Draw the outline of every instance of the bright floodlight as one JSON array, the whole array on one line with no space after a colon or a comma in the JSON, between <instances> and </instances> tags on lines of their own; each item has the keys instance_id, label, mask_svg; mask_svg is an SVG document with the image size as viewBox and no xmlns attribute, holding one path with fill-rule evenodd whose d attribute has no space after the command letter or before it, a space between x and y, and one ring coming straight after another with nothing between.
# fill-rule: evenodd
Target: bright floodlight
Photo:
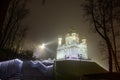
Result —
<instances>
[{"instance_id":1,"label":"bright floodlight","mask_svg":"<svg viewBox=\"0 0 120 80\"><path fill-rule=\"evenodd\" d=\"M39 46L39 48L44 49L45 48L45 44L43 44Z\"/></svg>"}]
</instances>

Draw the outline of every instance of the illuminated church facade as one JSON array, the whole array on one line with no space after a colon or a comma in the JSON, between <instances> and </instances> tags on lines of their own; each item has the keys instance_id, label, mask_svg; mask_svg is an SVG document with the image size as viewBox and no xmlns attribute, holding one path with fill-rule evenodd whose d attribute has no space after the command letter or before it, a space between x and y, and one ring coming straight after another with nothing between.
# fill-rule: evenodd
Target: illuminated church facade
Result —
<instances>
[{"instance_id":1,"label":"illuminated church facade","mask_svg":"<svg viewBox=\"0 0 120 80\"><path fill-rule=\"evenodd\" d=\"M78 59L87 60L88 59L87 50L87 46L86 39L85 38L80 40L79 37L79 35L78 34L74 32L71 32L66 34L65 38L59 37L58 40L58 44L56 58L57 60L72 59Z\"/></svg>"}]
</instances>

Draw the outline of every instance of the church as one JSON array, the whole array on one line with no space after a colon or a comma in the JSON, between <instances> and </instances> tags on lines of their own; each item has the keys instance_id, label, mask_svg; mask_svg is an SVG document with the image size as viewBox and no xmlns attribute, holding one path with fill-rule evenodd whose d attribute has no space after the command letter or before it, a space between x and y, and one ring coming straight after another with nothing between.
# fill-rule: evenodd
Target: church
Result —
<instances>
[{"instance_id":1,"label":"church","mask_svg":"<svg viewBox=\"0 0 120 80\"><path fill-rule=\"evenodd\" d=\"M72 32L68 32L65 37L66 38L58 37L58 42L57 53L56 58L57 60L72 59L78 59L87 60L88 59L87 50L87 43L85 38L81 39L79 39L79 35L74 31L70 31Z\"/></svg>"},{"instance_id":2,"label":"church","mask_svg":"<svg viewBox=\"0 0 120 80\"><path fill-rule=\"evenodd\" d=\"M58 38L58 44L56 58L55 65L55 69L56 73L55 74L57 79L55 80L90 80L88 79L87 79L85 75L97 74L101 73L105 73L108 72L94 61L89 59L88 55L87 40L86 38L79 38L79 36L75 29L73 29L69 31L65 36L59 37Z\"/></svg>"}]
</instances>

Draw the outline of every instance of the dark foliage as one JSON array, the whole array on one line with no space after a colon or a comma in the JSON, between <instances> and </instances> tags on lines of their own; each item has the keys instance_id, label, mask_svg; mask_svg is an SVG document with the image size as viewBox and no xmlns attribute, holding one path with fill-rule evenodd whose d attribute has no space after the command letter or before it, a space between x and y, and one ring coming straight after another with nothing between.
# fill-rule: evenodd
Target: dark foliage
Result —
<instances>
[{"instance_id":1,"label":"dark foliage","mask_svg":"<svg viewBox=\"0 0 120 80\"><path fill-rule=\"evenodd\" d=\"M11 51L13 50L7 49L1 49L0 52L0 61L4 61L18 58L18 59L25 60L34 60L33 56L33 52L28 50L29 51L23 51L22 53L18 53Z\"/></svg>"}]
</instances>

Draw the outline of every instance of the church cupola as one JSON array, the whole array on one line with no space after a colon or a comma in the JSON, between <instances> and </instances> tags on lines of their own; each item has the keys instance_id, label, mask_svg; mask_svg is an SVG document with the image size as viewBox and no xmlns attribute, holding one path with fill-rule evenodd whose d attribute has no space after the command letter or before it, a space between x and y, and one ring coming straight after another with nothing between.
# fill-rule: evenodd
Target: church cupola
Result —
<instances>
[{"instance_id":1,"label":"church cupola","mask_svg":"<svg viewBox=\"0 0 120 80\"><path fill-rule=\"evenodd\" d=\"M76 34L75 30L72 30L66 34L64 42L63 39L64 38L60 37L58 38L58 42L57 53L57 57L56 55L57 60L66 59L88 59L87 52L87 46L86 39L81 39L80 43L79 41L79 37L77 33Z\"/></svg>"}]
</instances>

